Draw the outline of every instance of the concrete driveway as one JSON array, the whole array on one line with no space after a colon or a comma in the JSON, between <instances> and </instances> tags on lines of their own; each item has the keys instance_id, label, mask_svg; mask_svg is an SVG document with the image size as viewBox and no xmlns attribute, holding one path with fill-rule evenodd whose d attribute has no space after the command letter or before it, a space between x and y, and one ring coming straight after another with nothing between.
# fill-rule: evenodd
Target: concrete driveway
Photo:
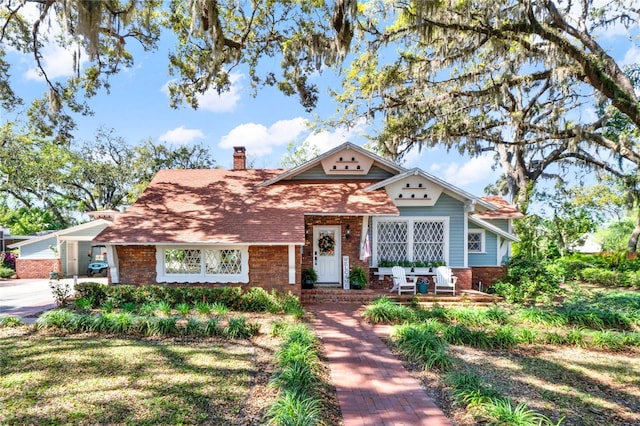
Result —
<instances>
[{"instance_id":1,"label":"concrete driveway","mask_svg":"<svg viewBox=\"0 0 640 426\"><path fill-rule=\"evenodd\" d=\"M31 317L35 316L39 313L56 307L56 305L50 288L48 279L16 279L12 280L0 280L0 316L8 316ZM88 281L95 282L102 282L106 284L106 278L79 278L78 282ZM60 281L69 282L73 289L73 278L68 278Z\"/></svg>"}]
</instances>

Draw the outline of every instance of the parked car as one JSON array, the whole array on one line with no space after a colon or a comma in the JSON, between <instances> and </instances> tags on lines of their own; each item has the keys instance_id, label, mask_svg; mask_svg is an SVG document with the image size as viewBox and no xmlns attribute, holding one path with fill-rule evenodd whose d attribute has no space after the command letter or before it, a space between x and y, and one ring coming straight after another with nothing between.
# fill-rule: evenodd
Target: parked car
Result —
<instances>
[{"instance_id":1,"label":"parked car","mask_svg":"<svg viewBox=\"0 0 640 426\"><path fill-rule=\"evenodd\" d=\"M106 261L93 261L95 262L91 262L88 266L87 272L87 276L91 277L95 274L99 274L106 277L107 276L107 272L108 264Z\"/></svg>"}]
</instances>

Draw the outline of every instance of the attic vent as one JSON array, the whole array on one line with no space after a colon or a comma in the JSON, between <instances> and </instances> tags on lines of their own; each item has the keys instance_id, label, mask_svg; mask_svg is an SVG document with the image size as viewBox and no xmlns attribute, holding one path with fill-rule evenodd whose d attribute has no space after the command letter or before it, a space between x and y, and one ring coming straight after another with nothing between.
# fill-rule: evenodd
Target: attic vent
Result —
<instances>
[{"instance_id":1,"label":"attic vent","mask_svg":"<svg viewBox=\"0 0 640 426\"><path fill-rule=\"evenodd\" d=\"M399 194L398 197L398 198L402 198L403 196L403 194Z\"/></svg>"},{"instance_id":2,"label":"attic vent","mask_svg":"<svg viewBox=\"0 0 640 426\"><path fill-rule=\"evenodd\" d=\"M423 184L421 183L419 183L418 187L421 188L423 187Z\"/></svg>"},{"instance_id":3,"label":"attic vent","mask_svg":"<svg viewBox=\"0 0 640 426\"><path fill-rule=\"evenodd\" d=\"M406 183L406 187L409 188L410 187L410 183Z\"/></svg>"},{"instance_id":4,"label":"attic vent","mask_svg":"<svg viewBox=\"0 0 640 426\"><path fill-rule=\"evenodd\" d=\"M415 198L415 194L411 194L411 198Z\"/></svg>"},{"instance_id":5,"label":"attic vent","mask_svg":"<svg viewBox=\"0 0 640 426\"><path fill-rule=\"evenodd\" d=\"M428 198L428 194L425 193L423 198L426 198L424 199Z\"/></svg>"},{"instance_id":6,"label":"attic vent","mask_svg":"<svg viewBox=\"0 0 640 426\"><path fill-rule=\"evenodd\" d=\"M339 157L339 161L343 162L341 161L343 161L343 157Z\"/></svg>"},{"instance_id":7,"label":"attic vent","mask_svg":"<svg viewBox=\"0 0 640 426\"><path fill-rule=\"evenodd\" d=\"M351 161L355 161L355 157L353 157L352 156Z\"/></svg>"},{"instance_id":8,"label":"attic vent","mask_svg":"<svg viewBox=\"0 0 640 426\"><path fill-rule=\"evenodd\" d=\"M357 170L360 170L361 168L361 167L359 164L357 167Z\"/></svg>"},{"instance_id":9,"label":"attic vent","mask_svg":"<svg viewBox=\"0 0 640 426\"><path fill-rule=\"evenodd\" d=\"M337 166L335 165L334 164L332 168L334 169L332 170L337 170Z\"/></svg>"},{"instance_id":10,"label":"attic vent","mask_svg":"<svg viewBox=\"0 0 640 426\"><path fill-rule=\"evenodd\" d=\"M348 170L349 168L349 166L347 165L345 165L345 170Z\"/></svg>"}]
</instances>

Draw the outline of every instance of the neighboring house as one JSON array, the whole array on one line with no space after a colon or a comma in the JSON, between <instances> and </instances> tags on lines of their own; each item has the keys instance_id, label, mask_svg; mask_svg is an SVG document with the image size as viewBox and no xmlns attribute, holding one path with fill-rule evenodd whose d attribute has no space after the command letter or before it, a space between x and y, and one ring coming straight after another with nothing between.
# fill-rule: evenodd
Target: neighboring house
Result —
<instances>
[{"instance_id":1,"label":"neighboring house","mask_svg":"<svg viewBox=\"0 0 640 426\"><path fill-rule=\"evenodd\" d=\"M500 197L476 197L420 169L408 170L350 143L346 143L314 159L290 170L247 169L244 147L235 147L233 170L163 170L158 173L134 205L93 241L107 246L111 283L135 284L180 283L253 286L301 292L301 270L314 267L320 284L349 288L344 278L350 267L361 266L367 269L372 287L390 287L389 277L377 280L378 263L382 261L444 261L458 276L458 286L464 290L481 279L484 283L503 274L503 261L510 255L510 242L518 240L511 232L511 219L523 216Z\"/></svg>"},{"instance_id":2,"label":"neighboring house","mask_svg":"<svg viewBox=\"0 0 640 426\"><path fill-rule=\"evenodd\" d=\"M578 239L571 244L569 248L570 252L589 253L598 253L602 252L602 245L594 233L585 233Z\"/></svg>"},{"instance_id":3,"label":"neighboring house","mask_svg":"<svg viewBox=\"0 0 640 426\"><path fill-rule=\"evenodd\" d=\"M18 248L19 252L16 261L16 273L18 278L48 278L50 272L57 272L64 276L85 275L91 258L92 239L111 224L111 220L97 219L80 225L28 239L8 246L11 250Z\"/></svg>"}]
</instances>

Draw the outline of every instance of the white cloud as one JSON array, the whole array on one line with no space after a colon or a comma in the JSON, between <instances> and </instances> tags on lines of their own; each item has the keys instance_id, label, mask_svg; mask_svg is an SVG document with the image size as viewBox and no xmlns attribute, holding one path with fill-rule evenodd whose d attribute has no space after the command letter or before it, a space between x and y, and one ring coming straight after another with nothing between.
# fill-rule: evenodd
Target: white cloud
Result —
<instances>
[{"instance_id":1,"label":"white cloud","mask_svg":"<svg viewBox=\"0 0 640 426\"><path fill-rule=\"evenodd\" d=\"M239 83L243 76L240 74L231 74L230 77L231 84L228 91L218 94L216 90L210 90L202 95L198 96L198 104L201 109L213 112L231 112L236 108L240 99L240 95L239 93L242 87Z\"/></svg>"},{"instance_id":2,"label":"white cloud","mask_svg":"<svg viewBox=\"0 0 640 426\"><path fill-rule=\"evenodd\" d=\"M180 127L170 130L159 136L158 140L172 143L185 144L193 141L197 139L204 139L205 137L204 133L198 129L187 129L180 125Z\"/></svg>"},{"instance_id":3,"label":"white cloud","mask_svg":"<svg viewBox=\"0 0 640 426\"><path fill-rule=\"evenodd\" d=\"M255 156L270 154L275 146L280 146L295 140L302 134L308 130L307 120L300 117L289 120L282 120L275 123L269 127L259 124L253 123L246 123L234 128L226 135L222 137L219 147L224 148L231 148L234 146L244 146L247 150L247 154Z\"/></svg>"},{"instance_id":4,"label":"white cloud","mask_svg":"<svg viewBox=\"0 0 640 426\"><path fill-rule=\"evenodd\" d=\"M492 177L495 172L491 169L494 163L494 159L488 155L473 158L461 165L457 163L450 163L448 166L440 164L435 164L430 167L430 170L438 173L443 179L452 183L458 187L486 180Z\"/></svg>"},{"instance_id":5,"label":"white cloud","mask_svg":"<svg viewBox=\"0 0 640 426\"><path fill-rule=\"evenodd\" d=\"M201 95L197 95L198 104L198 108L202 110L214 112L231 112L235 110L240 99L240 92L243 86L238 82L243 78L243 74L235 73L230 75L231 84L228 91L220 93L213 89L209 90ZM160 89L165 95L169 96L169 84L176 80L170 80Z\"/></svg>"},{"instance_id":6,"label":"white cloud","mask_svg":"<svg viewBox=\"0 0 640 426\"><path fill-rule=\"evenodd\" d=\"M347 141L353 141L353 139L362 136L363 129L366 123L361 122L350 128L343 127L339 127L330 132L331 131L321 131L317 133L313 133L308 136L305 141L311 145L317 147L319 152L323 153Z\"/></svg>"},{"instance_id":7,"label":"white cloud","mask_svg":"<svg viewBox=\"0 0 640 426\"><path fill-rule=\"evenodd\" d=\"M50 80L55 78L72 76L74 73L73 54L70 50L59 46L50 44L41 49L42 59L41 63L47 75ZM29 80L45 80L39 69L35 67L28 69L24 76ZM80 61L83 63L87 61Z\"/></svg>"}]
</instances>

